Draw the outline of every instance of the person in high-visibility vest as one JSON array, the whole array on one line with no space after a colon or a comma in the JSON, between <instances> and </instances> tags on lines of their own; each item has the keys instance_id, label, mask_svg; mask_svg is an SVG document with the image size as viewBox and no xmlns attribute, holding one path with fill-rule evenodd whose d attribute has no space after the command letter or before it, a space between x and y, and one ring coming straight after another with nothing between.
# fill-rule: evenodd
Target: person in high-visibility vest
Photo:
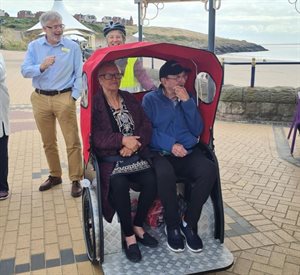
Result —
<instances>
[{"instance_id":1,"label":"person in high-visibility vest","mask_svg":"<svg viewBox=\"0 0 300 275\"><path fill-rule=\"evenodd\" d=\"M135 57L130 58L125 58L116 60L115 62L120 69L123 75L120 86L120 90L126 90L130 92L138 92L142 90L152 90L156 88L156 87L153 81L149 76L143 66L142 61ZM122 23L110 21L104 28L103 31L108 47L124 44L126 40L126 32L125 27Z\"/></svg>"}]
</instances>

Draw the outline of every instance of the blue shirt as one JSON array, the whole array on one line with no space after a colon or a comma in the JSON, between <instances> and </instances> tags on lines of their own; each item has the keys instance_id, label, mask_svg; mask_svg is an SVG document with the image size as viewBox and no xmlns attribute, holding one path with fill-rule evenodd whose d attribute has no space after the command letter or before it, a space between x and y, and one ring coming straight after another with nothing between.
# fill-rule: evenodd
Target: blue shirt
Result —
<instances>
[{"instance_id":1,"label":"blue shirt","mask_svg":"<svg viewBox=\"0 0 300 275\"><path fill-rule=\"evenodd\" d=\"M151 91L144 96L142 104L145 111L152 124L153 130L152 139L150 145L153 150L160 151L164 151L170 153L174 144L178 143L184 146L188 150L197 144L201 133L203 129L203 123L199 111L193 98L190 98L186 101L180 101L176 104L170 99L164 95L161 86L155 91Z\"/></svg>"},{"instance_id":2,"label":"blue shirt","mask_svg":"<svg viewBox=\"0 0 300 275\"><path fill-rule=\"evenodd\" d=\"M82 87L82 56L80 48L78 44L71 40L63 37L59 43L55 45L52 45L48 43L45 37L42 37L29 43L27 52L23 63L21 67L21 73L26 78L32 78L32 84L34 88L45 90L62 90L71 87L72 89L72 97L77 98L81 95ZM40 71L40 66L41 64L47 56L52 56L55 56L55 63L43 72Z\"/></svg>"}]
</instances>

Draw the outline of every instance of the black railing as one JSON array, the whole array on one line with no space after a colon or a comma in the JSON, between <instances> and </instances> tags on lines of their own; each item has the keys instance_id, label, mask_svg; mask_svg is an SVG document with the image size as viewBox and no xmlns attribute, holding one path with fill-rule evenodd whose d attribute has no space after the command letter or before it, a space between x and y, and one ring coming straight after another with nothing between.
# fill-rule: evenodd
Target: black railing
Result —
<instances>
[{"instance_id":1,"label":"black railing","mask_svg":"<svg viewBox=\"0 0 300 275\"><path fill-rule=\"evenodd\" d=\"M222 57L221 62L221 64L223 68L224 75L225 77L225 65L251 65L251 72L250 87L254 87L255 81L256 64L257 65L300 65L300 62L269 62L265 61L261 62L256 62L256 58L252 58L252 62L226 62ZM224 84L224 76L223 79L223 83L221 84Z\"/></svg>"}]
</instances>

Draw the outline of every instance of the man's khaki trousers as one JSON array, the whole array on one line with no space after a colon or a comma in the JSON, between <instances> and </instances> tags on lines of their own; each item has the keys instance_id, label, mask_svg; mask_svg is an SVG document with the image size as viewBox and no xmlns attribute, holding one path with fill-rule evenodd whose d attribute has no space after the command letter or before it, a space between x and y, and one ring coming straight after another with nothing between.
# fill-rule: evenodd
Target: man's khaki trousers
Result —
<instances>
[{"instance_id":1,"label":"man's khaki trousers","mask_svg":"<svg viewBox=\"0 0 300 275\"><path fill-rule=\"evenodd\" d=\"M34 115L37 126L42 138L43 145L48 164L49 165L50 175L54 177L62 177L62 171L60 162L57 141L56 118L60 126L65 141L68 159L69 177L71 181L81 180L83 171L82 163L81 146L78 130L76 111L76 103L72 97L71 92L67 92L52 96L39 94L34 91L31 96L31 101Z\"/></svg>"}]
</instances>

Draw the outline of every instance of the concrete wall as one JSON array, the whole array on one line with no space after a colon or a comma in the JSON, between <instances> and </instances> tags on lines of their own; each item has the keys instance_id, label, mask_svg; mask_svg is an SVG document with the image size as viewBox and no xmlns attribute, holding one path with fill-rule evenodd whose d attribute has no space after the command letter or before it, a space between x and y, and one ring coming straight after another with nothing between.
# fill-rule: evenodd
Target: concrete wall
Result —
<instances>
[{"instance_id":1,"label":"concrete wall","mask_svg":"<svg viewBox=\"0 0 300 275\"><path fill-rule=\"evenodd\" d=\"M297 91L300 91L300 88L284 87L277 87L269 88L257 87L253 88L247 87L228 86L224 85L222 89L217 115L217 119L229 121L238 121L261 122L265 123L268 122L277 122L289 124L293 119L296 103Z\"/></svg>"}]
</instances>

